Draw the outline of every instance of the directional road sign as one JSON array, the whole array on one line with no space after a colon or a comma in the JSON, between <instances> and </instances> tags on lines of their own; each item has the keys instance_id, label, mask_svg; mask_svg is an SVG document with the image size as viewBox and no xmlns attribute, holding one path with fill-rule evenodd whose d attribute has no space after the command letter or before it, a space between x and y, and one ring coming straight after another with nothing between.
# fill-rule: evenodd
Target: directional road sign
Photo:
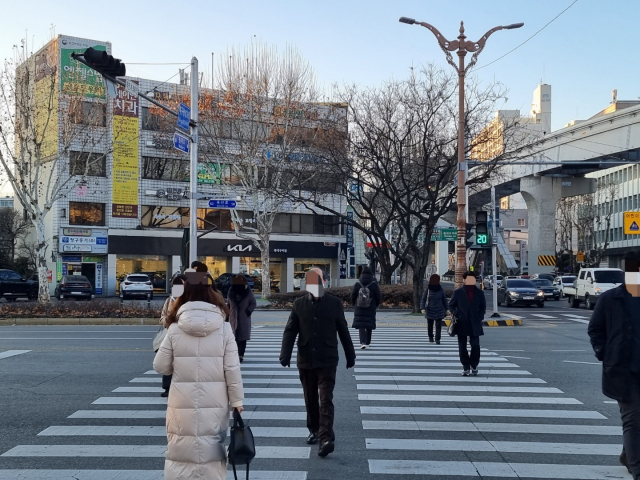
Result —
<instances>
[{"instance_id":1,"label":"directional road sign","mask_svg":"<svg viewBox=\"0 0 640 480\"><path fill-rule=\"evenodd\" d=\"M209 207L212 208L222 208L235 209L238 203L234 200L209 200Z\"/></svg>"},{"instance_id":2,"label":"directional road sign","mask_svg":"<svg viewBox=\"0 0 640 480\"><path fill-rule=\"evenodd\" d=\"M189 127L191 111L190 107L187 106L182 103L179 104L177 126L185 131L189 131Z\"/></svg>"},{"instance_id":3,"label":"directional road sign","mask_svg":"<svg viewBox=\"0 0 640 480\"><path fill-rule=\"evenodd\" d=\"M176 132L174 135L173 139L174 143L174 148L181 151L185 153L189 153L189 140L187 137Z\"/></svg>"}]
</instances>

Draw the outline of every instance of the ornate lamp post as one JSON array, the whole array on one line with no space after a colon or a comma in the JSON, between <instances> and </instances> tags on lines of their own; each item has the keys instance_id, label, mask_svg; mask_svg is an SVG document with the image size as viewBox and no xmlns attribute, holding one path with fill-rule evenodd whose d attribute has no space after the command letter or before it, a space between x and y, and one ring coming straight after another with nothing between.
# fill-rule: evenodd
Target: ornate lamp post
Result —
<instances>
[{"instance_id":1,"label":"ornate lamp post","mask_svg":"<svg viewBox=\"0 0 640 480\"><path fill-rule=\"evenodd\" d=\"M457 183L457 226L458 234L456 248L455 287L462 286L462 276L466 270L466 224L465 209L467 201L465 189L467 165L465 160L464 141L465 124L464 109L464 80L466 72L476 64L478 56L483 49L488 38L492 33L504 29L514 29L522 27L525 23L520 23L496 27L488 31L476 42L466 41L463 21L460 26L460 34L455 41L446 40L437 29L428 23L417 21L411 18L401 17L398 21L411 25L420 25L430 30L435 36L449 63L457 70L459 78L458 162ZM465 68L464 59L468 52L474 53L470 62ZM451 52L456 50L459 58L458 66L454 61Z\"/></svg>"}]
</instances>

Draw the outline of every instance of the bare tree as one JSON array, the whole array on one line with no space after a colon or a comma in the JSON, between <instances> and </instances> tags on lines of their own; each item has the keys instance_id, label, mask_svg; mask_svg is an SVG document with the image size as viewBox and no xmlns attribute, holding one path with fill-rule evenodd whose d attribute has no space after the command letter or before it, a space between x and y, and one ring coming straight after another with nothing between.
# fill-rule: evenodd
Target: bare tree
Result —
<instances>
[{"instance_id":1,"label":"bare tree","mask_svg":"<svg viewBox=\"0 0 640 480\"><path fill-rule=\"evenodd\" d=\"M457 193L454 180L457 169L457 78L430 65L419 72L413 72L407 80L392 80L378 88L345 87L341 91L339 100L349 106L349 135L344 139L347 147L339 142L327 146L325 162L321 165L328 178L340 178L347 186L346 201L355 214L350 218L334 207L327 206L320 192L299 192L296 199L313 208L340 216L343 221L362 231L371 239L378 258L392 268L389 253L410 269L413 283L414 312L418 308L427 266L430 262L431 236L438 220L449 211ZM467 82L465 115L469 138L477 139L467 148L479 148L485 141L497 144L492 158L488 158L470 172L468 183L471 189L484 184L491 175L495 175L497 162L508 158L514 151L513 144L515 125L505 123L498 129L486 129L498 99L505 95L499 84L482 88L472 79Z\"/></svg>"},{"instance_id":2,"label":"bare tree","mask_svg":"<svg viewBox=\"0 0 640 480\"><path fill-rule=\"evenodd\" d=\"M85 176L93 174L96 168L104 170L104 164L108 149L103 139L108 133L106 126L106 102L99 98L86 98L82 92L60 92L60 73L58 63L58 52L53 43L34 54L30 53L27 42L23 41L21 47L15 48L13 59L6 60L0 72L0 164L13 189L16 199L22 206L35 229L39 283L39 302L48 303L50 298L47 277L47 256L48 240L45 235L45 219L58 200L62 199L79 183L86 184Z\"/></svg>"},{"instance_id":3,"label":"bare tree","mask_svg":"<svg viewBox=\"0 0 640 480\"><path fill-rule=\"evenodd\" d=\"M32 222L26 221L20 213L12 208L0 208L0 263L11 269L16 256L16 249L21 241L25 239L29 232Z\"/></svg>"}]
</instances>

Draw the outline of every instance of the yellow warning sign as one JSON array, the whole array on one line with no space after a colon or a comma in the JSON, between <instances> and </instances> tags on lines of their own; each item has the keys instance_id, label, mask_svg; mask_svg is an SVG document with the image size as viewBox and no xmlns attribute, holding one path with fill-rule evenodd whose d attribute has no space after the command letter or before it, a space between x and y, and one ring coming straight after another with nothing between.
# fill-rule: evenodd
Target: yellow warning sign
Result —
<instances>
[{"instance_id":1,"label":"yellow warning sign","mask_svg":"<svg viewBox=\"0 0 640 480\"><path fill-rule=\"evenodd\" d=\"M556 259L555 255L539 255L538 258L538 266L555 266L556 264Z\"/></svg>"},{"instance_id":2,"label":"yellow warning sign","mask_svg":"<svg viewBox=\"0 0 640 480\"><path fill-rule=\"evenodd\" d=\"M578 252L577 257L577 261L580 263L584 262L584 252Z\"/></svg>"},{"instance_id":3,"label":"yellow warning sign","mask_svg":"<svg viewBox=\"0 0 640 480\"><path fill-rule=\"evenodd\" d=\"M624 212L624 234L640 234L640 212Z\"/></svg>"}]
</instances>

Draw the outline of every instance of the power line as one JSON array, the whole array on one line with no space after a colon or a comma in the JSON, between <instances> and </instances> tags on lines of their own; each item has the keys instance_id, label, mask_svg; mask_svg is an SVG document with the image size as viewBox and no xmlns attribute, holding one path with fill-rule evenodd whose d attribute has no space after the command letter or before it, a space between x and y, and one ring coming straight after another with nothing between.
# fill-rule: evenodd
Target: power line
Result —
<instances>
[{"instance_id":1,"label":"power line","mask_svg":"<svg viewBox=\"0 0 640 480\"><path fill-rule=\"evenodd\" d=\"M552 23L564 13L571 8L574 4L578 2L578 0L574 0L571 4L557 15L540 29L527 39L523 42L514 48L498 58L491 62L485 65L471 69L474 70L478 70L487 67L503 58L519 48L525 44Z\"/></svg>"}]
</instances>

